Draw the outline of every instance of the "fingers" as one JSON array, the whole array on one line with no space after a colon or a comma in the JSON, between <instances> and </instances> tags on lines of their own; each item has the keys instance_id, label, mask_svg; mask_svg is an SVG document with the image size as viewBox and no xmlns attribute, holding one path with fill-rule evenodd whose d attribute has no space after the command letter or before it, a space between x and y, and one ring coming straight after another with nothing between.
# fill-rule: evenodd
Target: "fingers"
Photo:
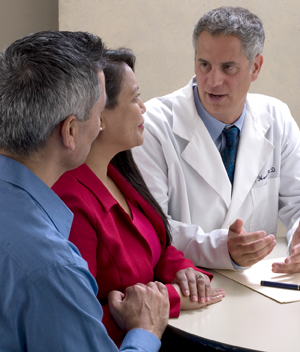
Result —
<instances>
[{"instance_id":1,"label":"fingers","mask_svg":"<svg viewBox=\"0 0 300 352\"><path fill-rule=\"evenodd\" d=\"M230 226L229 230L230 230L236 233L241 233L241 232L243 229L243 223L242 219L239 219L239 218Z\"/></svg>"},{"instance_id":2,"label":"fingers","mask_svg":"<svg viewBox=\"0 0 300 352\"><path fill-rule=\"evenodd\" d=\"M241 266L245 267L250 266L256 263L264 258L269 254L270 254L274 247L275 247L276 243L275 237L272 235L270 235L260 240L237 246L233 246L232 244L228 245L230 254L234 261Z\"/></svg>"},{"instance_id":3,"label":"fingers","mask_svg":"<svg viewBox=\"0 0 300 352\"><path fill-rule=\"evenodd\" d=\"M296 273L300 272L300 222L299 224L293 235L291 255L285 259L286 260L282 263L273 263L272 267L272 271L275 273Z\"/></svg>"},{"instance_id":4,"label":"fingers","mask_svg":"<svg viewBox=\"0 0 300 352\"><path fill-rule=\"evenodd\" d=\"M236 233L231 231L231 229L229 229L228 235L228 239L231 241L235 241L233 242L237 245L239 245L248 244L246 243L257 241L266 237L266 232L264 231L258 231L250 233L245 233L247 232L241 233Z\"/></svg>"},{"instance_id":5,"label":"fingers","mask_svg":"<svg viewBox=\"0 0 300 352\"><path fill-rule=\"evenodd\" d=\"M300 244L298 244L294 246L291 251L291 258L291 262L293 262L293 259L292 258L297 257L298 254L299 256L300 252ZM295 260L297 261L296 258Z\"/></svg>"},{"instance_id":6,"label":"fingers","mask_svg":"<svg viewBox=\"0 0 300 352\"><path fill-rule=\"evenodd\" d=\"M251 236L249 239L249 242L244 243L243 245L239 245L239 247L243 249L243 253L246 254L256 254L256 257L260 257L264 255L262 254L267 251L269 246L273 248L273 243L275 247L276 242L275 237L274 235L269 235L265 237L256 241L252 241L250 240ZM253 256L254 260L255 256Z\"/></svg>"},{"instance_id":7,"label":"fingers","mask_svg":"<svg viewBox=\"0 0 300 352\"><path fill-rule=\"evenodd\" d=\"M168 298L168 290L164 284L160 282L156 281L157 282L150 282L145 286L147 286L151 288L156 291L158 291L166 298ZM141 283L140 285L142 285Z\"/></svg>"},{"instance_id":8,"label":"fingers","mask_svg":"<svg viewBox=\"0 0 300 352\"><path fill-rule=\"evenodd\" d=\"M300 221L299 224L293 235L292 241L291 245L293 249L296 245L300 244Z\"/></svg>"},{"instance_id":9,"label":"fingers","mask_svg":"<svg viewBox=\"0 0 300 352\"><path fill-rule=\"evenodd\" d=\"M295 245L297 246L293 247L291 256L287 257L283 263L273 263L272 266L272 271L275 273L299 273L300 271L300 245Z\"/></svg>"},{"instance_id":10,"label":"fingers","mask_svg":"<svg viewBox=\"0 0 300 352\"><path fill-rule=\"evenodd\" d=\"M198 302L204 303L210 300L210 279L204 274L199 271L196 271L192 268L187 268L177 272L173 281L173 283L177 283L180 287L182 294L187 297L189 296L192 302Z\"/></svg>"},{"instance_id":11,"label":"fingers","mask_svg":"<svg viewBox=\"0 0 300 352\"><path fill-rule=\"evenodd\" d=\"M108 303L113 307L117 307L123 300L125 296L124 293L123 293L119 291L111 291L108 296Z\"/></svg>"},{"instance_id":12,"label":"fingers","mask_svg":"<svg viewBox=\"0 0 300 352\"><path fill-rule=\"evenodd\" d=\"M222 300L225 295L225 291L222 289L218 288L216 289L212 289L211 292L211 298L209 302L207 302L207 305L213 304L218 302Z\"/></svg>"},{"instance_id":13,"label":"fingers","mask_svg":"<svg viewBox=\"0 0 300 352\"><path fill-rule=\"evenodd\" d=\"M200 301L193 302L189 297L183 296L182 292L178 284L174 283L173 286L178 293L180 297L180 309L183 310L195 309L204 307L211 304L216 303L222 300L225 295L225 294L224 290L217 288L219 289L211 289L211 293L210 300L203 303L198 302Z\"/></svg>"},{"instance_id":14,"label":"fingers","mask_svg":"<svg viewBox=\"0 0 300 352\"><path fill-rule=\"evenodd\" d=\"M119 328L126 332L127 332L133 329L140 328L149 331L160 338L167 324L169 316L169 308L170 308L168 292L167 288L162 283L154 282L146 284L138 284L126 288L125 295L117 291L112 291L108 297L109 308L112 316Z\"/></svg>"},{"instance_id":15,"label":"fingers","mask_svg":"<svg viewBox=\"0 0 300 352\"><path fill-rule=\"evenodd\" d=\"M234 262L243 267L251 266L266 257L272 251L276 244L275 235L270 235L266 236L266 233L263 231L258 231L250 233L246 233L245 229L242 226L243 223L241 219L237 219L230 227L228 233L228 239L227 243L229 252Z\"/></svg>"},{"instance_id":16,"label":"fingers","mask_svg":"<svg viewBox=\"0 0 300 352\"><path fill-rule=\"evenodd\" d=\"M201 303L209 302L210 300L211 292L210 281L208 277L204 274L200 272L195 272L196 276L197 287L198 293L198 302Z\"/></svg>"},{"instance_id":17,"label":"fingers","mask_svg":"<svg viewBox=\"0 0 300 352\"><path fill-rule=\"evenodd\" d=\"M190 288L191 286L192 296L195 294L196 286L196 281L194 271L192 268L188 268L178 271L175 275L175 277L173 281L174 283L178 283L182 292L184 296L190 296ZM194 285L195 289L192 289Z\"/></svg>"}]
</instances>

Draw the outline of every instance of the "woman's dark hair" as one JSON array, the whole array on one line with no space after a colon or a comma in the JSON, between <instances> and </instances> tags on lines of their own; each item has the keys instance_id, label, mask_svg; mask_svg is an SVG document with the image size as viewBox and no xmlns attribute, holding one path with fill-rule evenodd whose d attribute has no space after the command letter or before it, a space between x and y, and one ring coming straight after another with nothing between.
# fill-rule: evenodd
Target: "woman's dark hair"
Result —
<instances>
[{"instance_id":1,"label":"woman's dark hair","mask_svg":"<svg viewBox=\"0 0 300 352\"><path fill-rule=\"evenodd\" d=\"M136 58L132 51L128 49L122 48L118 50L107 50L104 55L107 61L104 70L107 99L106 109L114 109L118 104L118 97L120 93L126 64L134 71ZM164 224L166 232L166 244L170 245L172 239L168 220L161 208L150 192L134 160L131 150L119 152L110 162L150 205L151 205L160 216Z\"/></svg>"}]
</instances>

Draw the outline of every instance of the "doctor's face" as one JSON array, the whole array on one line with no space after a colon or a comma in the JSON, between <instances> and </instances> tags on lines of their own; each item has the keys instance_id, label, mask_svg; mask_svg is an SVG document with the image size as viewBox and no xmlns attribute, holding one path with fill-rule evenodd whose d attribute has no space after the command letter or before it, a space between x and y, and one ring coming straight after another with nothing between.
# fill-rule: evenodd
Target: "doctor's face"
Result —
<instances>
[{"instance_id":1,"label":"doctor's face","mask_svg":"<svg viewBox=\"0 0 300 352\"><path fill-rule=\"evenodd\" d=\"M257 79L263 60L262 55L257 55L253 62L251 69L248 60L242 52L242 47L240 39L232 35L223 35L211 36L207 31L203 31L198 38L198 45L195 60L195 71L199 97L204 107L208 113L223 123L230 124L237 120L241 114L246 100L246 96L252 81Z\"/></svg>"}]
</instances>

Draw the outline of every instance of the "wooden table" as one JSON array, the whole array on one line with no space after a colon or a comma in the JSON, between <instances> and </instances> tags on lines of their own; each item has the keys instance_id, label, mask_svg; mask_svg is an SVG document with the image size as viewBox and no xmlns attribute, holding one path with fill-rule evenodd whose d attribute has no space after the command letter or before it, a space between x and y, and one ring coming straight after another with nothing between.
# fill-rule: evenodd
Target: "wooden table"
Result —
<instances>
[{"instance_id":1,"label":"wooden table","mask_svg":"<svg viewBox=\"0 0 300 352\"><path fill-rule=\"evenodd\" d=\"M225 290L226 296L220 303L192 311L182 311L178 319L169 319L169 325L166 334L174 335L172 339L177 349L169 349L169 351L179 350L184 351L214 351L251 351L288 352L300 351L300 302L281 304L225 277L211 270L214 275L212 287L220 287ZM277 238L277 245L267 259L287 256L286 238ZM183 345L185 340L190 342L189 348L185 349ZM180 338L176 343L176 334ZM206 346L201 349L199 345Z\"/></svg>"}]
</instances>

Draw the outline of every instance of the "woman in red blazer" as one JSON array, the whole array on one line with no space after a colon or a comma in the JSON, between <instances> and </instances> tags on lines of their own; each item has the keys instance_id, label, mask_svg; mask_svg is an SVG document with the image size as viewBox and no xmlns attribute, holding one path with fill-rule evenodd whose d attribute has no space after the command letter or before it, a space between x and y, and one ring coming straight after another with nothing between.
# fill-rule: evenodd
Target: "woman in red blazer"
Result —
<instances>
[{"instance_id":1,"label":"woman in red blazer","mask_svg":"<svg viewBox=\"0 0 300 352\"><path fill-rule=\"evenodd\" d=\"M125 288L139 282L146 284L151 281L158 280L166 284L169 293L170 305L170 317L178 317L180 309L190 309L197 308L220 301L224 295L223 289L210 289L210 282L212 275L195 267L192 261L183 257L183 253L175 249L171 244L171 237L167 219L160 207L149 191L133 159L130 149L143 144L143 115L145 107L139 96L137 83L134 73L135 56L128 50L107 50L107 65L104 70L108 102L101 116L101 132L94 142L85 164L64 174L52 188L58 194L75 215L71 230L69 240L77 246L83 257L88 263L89 269L96 279L99 288L98 297L103 306L104 312L103 322L109 334L116 344L121 345L124 334L115 324L109 313L107 302L108 293L113 290L125 292Z\"/></svg>"}]
</instances>

